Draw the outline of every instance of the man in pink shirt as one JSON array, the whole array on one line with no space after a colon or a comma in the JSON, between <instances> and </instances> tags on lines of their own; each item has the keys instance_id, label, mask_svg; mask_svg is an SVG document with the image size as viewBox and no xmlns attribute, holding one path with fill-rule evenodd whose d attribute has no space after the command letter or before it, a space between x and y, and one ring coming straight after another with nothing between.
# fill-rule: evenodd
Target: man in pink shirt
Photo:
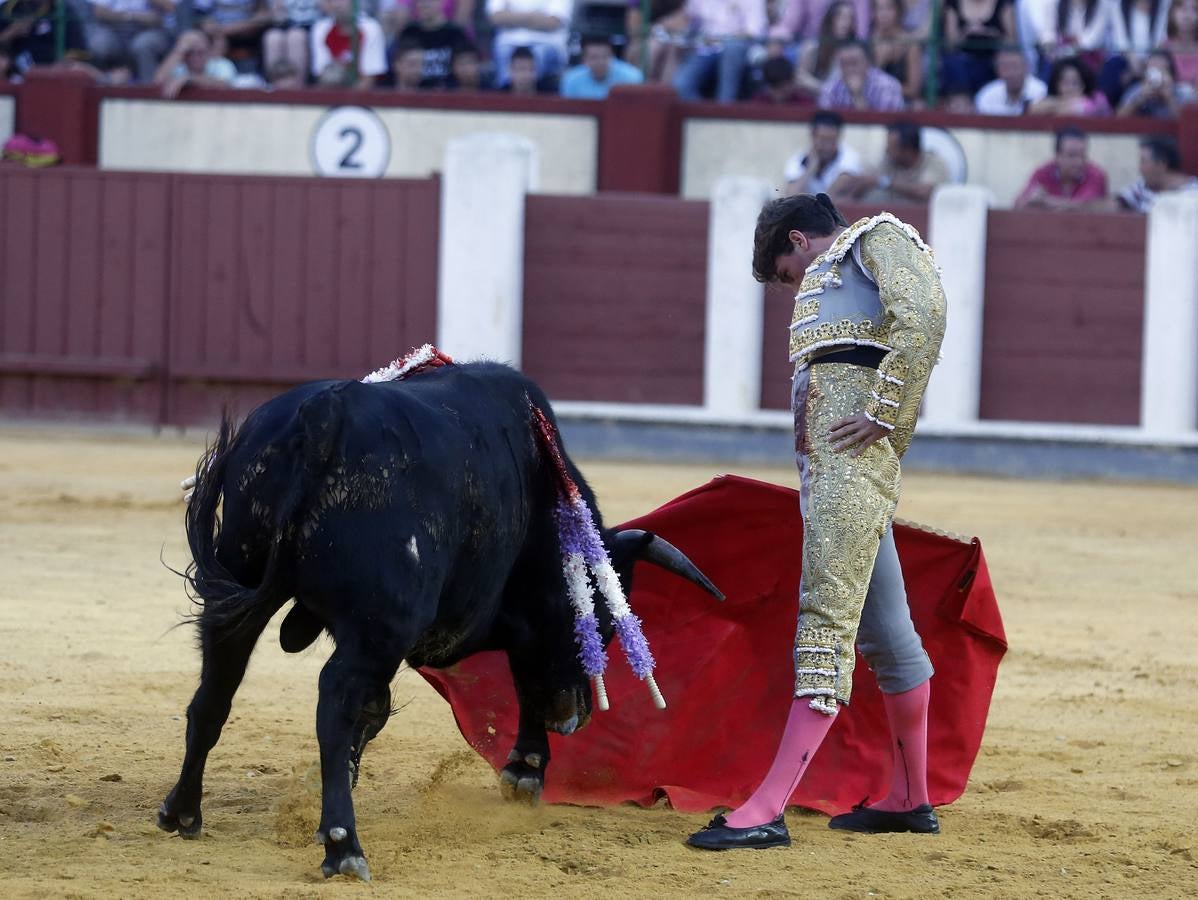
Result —
<instances>
[{"instance_id":1,"label":"man in pink shirt","mask_svg":"<svg viewBox=\"0 0 1198 900\"><path fill-rule=\"evenodd\" d=\"M1036 170L1015 202L1016 208L1034 208L1052 210L1077 210L1103 202L1108 193L1106 172L1087 160L1087 136L1077 127L1064 127L1056 133L1056 158Z\"/></svg>"}]
</instances>

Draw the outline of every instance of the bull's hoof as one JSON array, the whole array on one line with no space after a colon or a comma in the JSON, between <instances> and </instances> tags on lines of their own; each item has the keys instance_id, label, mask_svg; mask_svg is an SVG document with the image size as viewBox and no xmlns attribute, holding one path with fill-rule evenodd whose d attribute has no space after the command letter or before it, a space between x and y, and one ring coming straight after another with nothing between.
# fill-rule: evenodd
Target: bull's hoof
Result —
<instances>
[{"instance_id":1,"label":"bull's hoof","mask_svg":"<svg viewBox=\"0 0 1198 900\"><path fill-rule=\"evenodd\" d=\"M503 797L507 800L525 803L529 805L538 805L544 786L544 772L542 767L541 758L538 754L530 754L522 758L517 751L513 751L513 759L499 772L500 786Z\"/></svg>"},{"instance_id":2,"label":"bull's hoof","mask_svg":"<svg viewBox=\"0 0 1198 900\"><path fill-rule=\"evenodd\" d=\"M201 835L202 827L202 814L197 810L193 815L173 812L169 809L168 804L164 801L157 814L157 827L166 832L171 833L177 832L182 839L196 839Z\"/></svg>"},{"instance_id":3,"label":"bull's hoof","mask_svg":"<svg viewBox=\"0 0 1198 900\"><path fill-rule=\"evenodd\" d=\"M335 865L328 861L321 865L321 871L325 878L330 878L336 875L343 875L356 878L367 883L372 879L366 860L363 856L344 857Z\"/></svg>"},{"instance_id":4,"label":"bull's hoof","mask_svg":"<svg viewBox=\"0 0 1198 900\"><path fill-rule=\"evenodd\" d=\"M325 878L342 875L356 878L363 881L371 881L371 875L361 847L353 830L334 825L326 830L322 828L316 834L316 841L325 845L326 857L321 866L321 871Z\"/></svg>"}]
</instances>

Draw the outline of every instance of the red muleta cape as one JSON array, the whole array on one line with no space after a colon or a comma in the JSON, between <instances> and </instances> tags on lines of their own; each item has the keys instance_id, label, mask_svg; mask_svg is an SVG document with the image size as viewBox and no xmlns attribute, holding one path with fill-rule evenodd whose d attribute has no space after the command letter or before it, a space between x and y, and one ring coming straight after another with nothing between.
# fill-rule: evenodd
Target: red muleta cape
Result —
<instances>
[{"instance_id":1,"label":"red muleta cape","mask_svg":"<svg viewBox=\"0 0 1198 900\"><path fill-rule=\"evenodd\" d=\"M734 476L722 476L625 525L658 533L685 553L728 597L722 604L688 582L651 566L638 566L631 602L657 660L656 677L669 706L664 712L654 708L647 690L631 673L616 640L610 646L606 682L612 710L594 713L590 724L571 737L550 735L552 756L543 797L546 802L602 806L630 802L648 807L664 796L676 810L692 812L740 804L758 784L771 763L791 702L802 528L797 494L791 489ZM929 793L934 806L950 803L962 794L980 745L999 663L1008 646L979 540L966 541L898 522L894 529L914 622L935 667L929 718ZM869 796L886 795L892 756L884 710L873 675L858 657L851 705L842 711L790 803L834 814ZM485 652L448 669L420 672L449 702L464 738L498 771L517 735L517 705L505 655Z\"/></svg>"}]
</instances>

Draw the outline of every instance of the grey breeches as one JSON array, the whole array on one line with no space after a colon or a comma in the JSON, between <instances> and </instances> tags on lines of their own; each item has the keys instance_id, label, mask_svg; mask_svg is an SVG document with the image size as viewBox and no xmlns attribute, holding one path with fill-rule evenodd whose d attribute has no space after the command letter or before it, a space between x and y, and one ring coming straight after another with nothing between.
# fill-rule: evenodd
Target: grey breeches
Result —
<instances>
[{"instance_id":1,"label":"grey breeches","mask_svg":"<svg viewBox=\"0 0 1198 900\"><path fill-rule=\"evenodd\" d=\"M913 689L932 677L933 668L911 620L903 578L892 530L889 526L881 539L858 629L856 645L874 673L881 691L886 694L897 694Z\"/></svg>"}]
</instances>

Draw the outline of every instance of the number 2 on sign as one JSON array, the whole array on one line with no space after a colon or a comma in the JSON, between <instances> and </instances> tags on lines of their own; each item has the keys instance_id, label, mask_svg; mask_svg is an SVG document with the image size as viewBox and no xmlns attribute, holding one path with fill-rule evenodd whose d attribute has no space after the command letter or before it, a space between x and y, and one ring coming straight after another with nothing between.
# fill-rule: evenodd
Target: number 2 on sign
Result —
<instances>
[{"instance_id":1,"label":"number 2 on sign","mask_svg":"<svg viewBox=\"0 0 1198 900\"><path fill-rule=\"evenodd\" d=\"M362 163L355 156L361 148L364 138L362 131L356 127L345 127L340 130L339 136L343 139L350 138L350 146L341 158L337 166L342 169L357 170L362 169Z\"/></svg>"}]
</instances>

